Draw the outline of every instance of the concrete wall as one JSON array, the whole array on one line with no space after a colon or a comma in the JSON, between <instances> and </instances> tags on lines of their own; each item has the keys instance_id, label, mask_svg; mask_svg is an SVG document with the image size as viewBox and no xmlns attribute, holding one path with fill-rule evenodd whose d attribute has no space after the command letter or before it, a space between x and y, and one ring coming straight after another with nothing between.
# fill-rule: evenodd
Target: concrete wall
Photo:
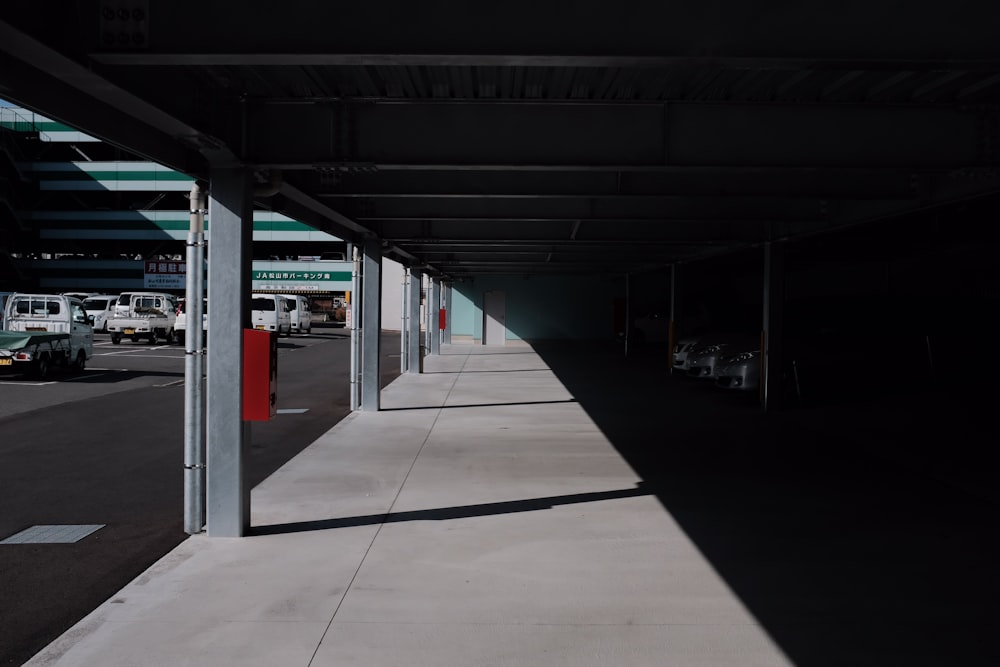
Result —
<instances>
[{"instance_id":1,"label":"concrete wall","mask_svg":"<svg viewBox=\"0 0 1000 667\"><path fill-rule=\"evenodd\" d=\"M484 292L494 290L504 291L506 295L506 310L507 340L580 340L609 339L613 337L613 310L615 297L624 297L624 280L622 276L595 275L561 277L533 276L522 278L481 277L469 282L461 282L453 284L453 297L451 318L453 342L482 342Z\"/></svg>"}]
</instances>

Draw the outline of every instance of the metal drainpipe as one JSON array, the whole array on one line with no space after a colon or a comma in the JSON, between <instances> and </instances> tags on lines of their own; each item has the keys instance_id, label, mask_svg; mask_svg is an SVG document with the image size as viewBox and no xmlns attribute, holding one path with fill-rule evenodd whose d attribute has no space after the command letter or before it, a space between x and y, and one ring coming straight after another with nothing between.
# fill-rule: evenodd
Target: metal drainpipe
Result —
<instances>
[{"instance_id":1,"label":"metal drainpipe","mask_svg":"<svg viewBox=\"0 0 1000 667\"><path fill-rule=\"evenodd\" d=\"M352 290L351 299L348 305L351 317L351 354L350 379L351 411L357 411L360 406L360 385L359 381L360 365L360 338L358 324L360 309L356 307L360 299L361 275L359 250L355 245L353 249Z\"/></svg>"},{"instance_id":2,"label":"metal drainpipe","mask_svg":"<svg viewBox=\"0 0 1000 667\"><path fill-rule=\"evenodd\" d=\"M401 281L401 324L400 349L401 365L400 372L405 374L408 370L408 317L407 300L409 276L409 268L404 268Z\"/></svg>"},{"instance_id":3,"label":"metal drainpipe","mask_svg":"<svg viewBox=\"0 0 1000 667\"><path fill-rule=\"evenodd\" d=\"M189 535L203 532L205 511L204 499L205 457L203 433L204 416L203 403L203 390L204 352L202 326L204 283L204 200L199 186L195 183L190 190L190 228L187 241L186 258L186 315L189 322L185 339L184 464L185 530Z\"/></svg>"}]
</instances>

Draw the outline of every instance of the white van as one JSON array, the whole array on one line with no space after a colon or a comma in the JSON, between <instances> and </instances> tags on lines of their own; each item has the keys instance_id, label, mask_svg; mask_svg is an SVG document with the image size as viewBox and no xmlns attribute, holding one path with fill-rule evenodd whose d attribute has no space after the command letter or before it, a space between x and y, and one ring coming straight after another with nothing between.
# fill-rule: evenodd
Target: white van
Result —
<instances>
[{"instance_id":1,"label":"white van","mask_svg":"<svg viewBox=\"0 0 1000 667\"><path fill-rule=\"evenodd\" d=\"M83 300L83 305L91 324L95 331L107 332L107 318L113 315L117 301L118 295L99 294L88 297Z\"/></svg>"},{"instance_id":2,"label":"white van","mask_svg":"<svg viewBox=\"0 0 1000 667\"><path fill-rule=\"evenodd\" d=\"M292 305L290 299L278 294L262 294L256 293L252 295L251 308L251 322L254 329L276 332L280 335L291 335L291 311Z\"/></svg>"},{"instance_id":3,"label":"white van","mask_svg":"<svg viewBox=\"0 0 1000 667\"><path fill-rule=\"evenodd\" d=\"M284 294L283 296L289 300L291 305L290 320L291 331L295 333L309 333L311 330L311 312L310 303L308 297L302 295Z\"/></svg>"}]
</instances>

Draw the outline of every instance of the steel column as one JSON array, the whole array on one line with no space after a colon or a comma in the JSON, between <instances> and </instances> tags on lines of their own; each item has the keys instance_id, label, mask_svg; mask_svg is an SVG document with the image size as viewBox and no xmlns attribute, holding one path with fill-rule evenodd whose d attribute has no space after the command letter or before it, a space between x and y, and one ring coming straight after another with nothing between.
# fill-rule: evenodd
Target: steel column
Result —
<instances>
[{"instance_id":1,"label":"steel column","mask_svg":"<svg viewBox=\"0 0 1000 667\"><path fill-rule=\"evenodd\" d=\"M209 328L212 333L211 353L207 360L207 533L213 537L235 537L244 535L249 527L250 495L246 477L245 463L250 441L249 422L242 421L243 377L243 328L248 325L252 234L252 185L249 171L241 168L214 168L210 173L208 295L212 306L209 312ZM199 323L192 320L191 327L197 328Z\"/></svg>"},{"instance_id":2,"label":"steel column","mask_svg":"<svg viewBox=\"0 0 1000 667\"><path fill-rule=\"evenodd\" d=\"M431 311L431 277L428 275L423 287L424 296L424 331L425 329L423 349L425 354L431 354L431 334L432 330Z\"/></svg>"},{"instance_id":3,"label":"steel column","mask_svg":"<svg viewBox=\"0 0 1000 667\"><path fill-rule=\"evenodd\" d=\"M442 302L441 306L445 313L446 318L445 327L442 333L442 344L451 345L452 319L451 304L452 294L452 287L451 283L442 283L442 291L441 296Z\"/></svg>"},{"instance_id":4,"label":"steel column","mask_svg":"<svg viewBox=\"0 0 1000 667\"><path fill-rule=\"evenodd\" d=\"M768 241L764 246L763 315L763 324L760 359L761 366L760 381L760 392L761 406L765 412L780 408L782 400L783 354L784 268L785 247Z\"/></svg>"},{"instance_id":5,"label":"steel column","mask_svg":"<svg viewBox=\"0 0 1000 667\"><path fill-rule=\"evenodd\" d=\"M670 307L668 331L668 365L669 373L673 374L673 352L676 341L676 319L678 311L676 305L678 291L677 286L678 266L672 263L670 274Z\"/></svg>"},{"instance_id":6,"label":"steel column","mask_svg":"<svg viewBox=\"0 0 1000 667\"><path fill-rule=\"evenodd\" d=\"M441 333L439 325L439 314L441 306L441 279L436 277L430 279L429 284L428 327L427 334L429 341L429 348L430 354L435 355L440 354L440 343Z\"/></svg>"},{"instance_id":7,"label":"steel column","mask_svg":"<svg viewBox=\"0 0 1000 667\"><path fill-rule=\"evenodd\" d=\"M367 412L378 411L380 406L379 350L381 325L381 273L382 255L381 242L377 239L365 239L363 246L363 260L362 303L361 316L362 320L361 367L361 410Z\"/></svg>"},{"instance_id":8,"label":"steel column","mask_svg":"<svg viewBox=\"0 0 1000 667\"><path fill-rule=\"evenodd\" d=\"M409 364L409 352L408 343L409 331L408 318L409 314L408 305L409 291L408 286L411 278L410 269L404 268L401 284L400 303L401 308L400 319L401 324L400 329L400 372L405 374L408 370Z\"/></svg>"},{"instance_id":9,"label":"steel column","mask_svg":"<svg viewBox=\"0 0 1000 667\"><path fill-rule=\"evenodd\" d=\"M407 290L408 295L407 300L408 311L407 322L407 339L409 364L407 368L408 373L414 374L423 372L423 349L420 339L421 324L420 319L420 305L422 273L418 270L410 269Z\"/></svg>"},{"instance_id":10,"label":"steel column","mask_svg":"<svg viewBox=\"0 0 1000 667\"><path fill-rule=\"evenodd\" d=\"M352 246L352 287L347 305L350 321L350 406L352 411L360 410L361 401L361 369L362 365L361 344L361 314L363 306L362 283L362 270L360 253L358 246Z\"/></svg>"}]
</instances>

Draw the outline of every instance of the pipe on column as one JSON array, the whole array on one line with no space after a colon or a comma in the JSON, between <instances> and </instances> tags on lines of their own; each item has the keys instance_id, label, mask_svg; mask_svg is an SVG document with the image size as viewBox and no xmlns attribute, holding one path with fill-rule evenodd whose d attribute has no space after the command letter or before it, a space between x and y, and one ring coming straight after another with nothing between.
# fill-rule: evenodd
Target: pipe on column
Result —
<instances>
[{"instance_id":1,"label":"pipe on column","mask_svg":"<svg viewBox=\"0 0 1000 667\"><path fill-rule=\"evenodd\" d=\"M185 342L184 450L184 515L185 531L189 534L201 533L204 528L205 505L204 496L205 456L203 432L204 421L202 380L204 368L204 356L202 326L204 283L204 217L206 205L200 187L196 184L190 189L190 227L187 239L186 258L186 314L189 324Z\"/></svg>"},{"instance_id":2,"label":"pipe on column","mask_svg":"<svg viewBox=\"0 0 1000 667\"><path fill-rule=\"evenodd\" d=\"M350 395L351 411L357 411L360 407L360 384L359 379L361 363L360 344L360 334L358 324L360 316L361 294L361 264L358 247L354 245L353 249L352 288L351 297L347 305L350 313L351 322L350 331L351 349L350 358Z\"/></svg>"}]
</instances>

